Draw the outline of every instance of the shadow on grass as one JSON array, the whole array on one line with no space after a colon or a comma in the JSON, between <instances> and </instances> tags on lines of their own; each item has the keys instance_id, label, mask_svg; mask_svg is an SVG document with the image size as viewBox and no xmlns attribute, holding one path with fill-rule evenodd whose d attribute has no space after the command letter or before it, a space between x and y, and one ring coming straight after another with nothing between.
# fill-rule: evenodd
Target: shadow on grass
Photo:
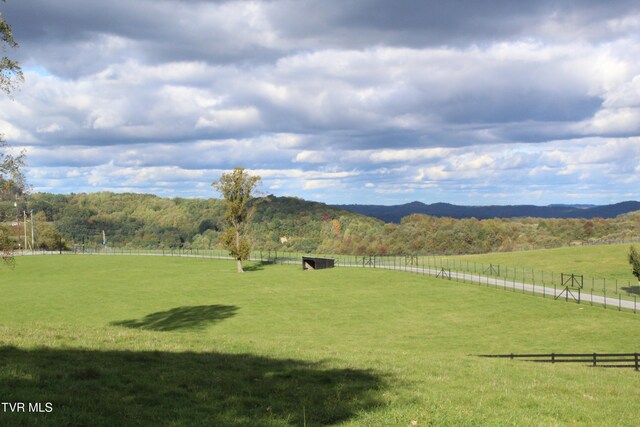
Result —
<instances>
[{"instance_id":1,"label":"shadow on grass","mask_svg":"<svg viewBox=\"0 0 640 427\"><path fill-rule=\"evenodd\" d=\"M257 262L255 263L243 265L243 269L245 273L246 272L259 271L264 270L264 265L268 265L261 262Z\"/></svg>"},{"instance_id":2,"label":"shadow on grass","mask_svg":"<svg viewBox=\"0 0 640 427\"><path fill-rule=\"evenodd\" d=\"M621 288L622 290L627 292L629 294L640 295L640 285L633 285L635 286L623 287Z\"/></svg>"},{"instance_id":3,"label":"shadow on grass","mask_svg":"<svg viewBox=\"0 0 640 427\"><path fill-rule=\"evenodd\" d=\"M172 331L184 329L200 329L228 318L234 316L239 307L234 306L219 305L208 305L204 306L187 306L179 307L164 311L149 314L141 319L134 319L111 322L110 325L115 326L120 326L135 329L145 329L159 331Z\"/></svg>"},{"instance_id":4,"label":"shadow on grass","mask_svg":"<svg viewBox=\"0 0 640 427\"><path fill-rule=\"evenodd\" d=\"M250 263L243 266L244 271L247 272L264 270L266 266L267 267L274 266L277 264L273 261L256 261L251 263Z\"/></svg>"},{"instance_id":5,"label":"shadow on grass","mask_svg":"<svg viewBox=\"0 0 640 427\"><path fill-rule=\"evenodd\" d=\"M47 413L1 413L0 418L5 425L148 425L275 426L329 425L347 421L360 412L379 406L385 382L379 374L364 370L327 368L323 365L296 360L283 360L244 354L107 351L69 349L20 349L13 347L0 347L0 394L7 402L44 402L51 402L54 411Z\"/></svg>"}]
</instances>

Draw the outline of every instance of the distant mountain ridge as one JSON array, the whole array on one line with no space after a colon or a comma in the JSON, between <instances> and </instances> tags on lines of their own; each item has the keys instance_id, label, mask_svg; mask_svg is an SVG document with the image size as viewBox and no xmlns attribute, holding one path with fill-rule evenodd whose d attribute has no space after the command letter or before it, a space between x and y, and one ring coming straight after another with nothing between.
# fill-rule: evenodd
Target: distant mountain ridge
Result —
<instances>
[{"instance_id":1,"label":"distant mountain ridge","mask_svg":"<svg viewBox=\"0 0 640 427\"><path fill-rule=\"evenodd\" d=\"M425 204L418 201L405 204L388 206L382 205L333 205L336 207L380 219L385 222L399 223L403 217L413 214L422 214L439 217L449 217L459 219L473 217L479 219L502 218L534 217L539 218L582 218L586 219L599 218L614 218L619 215L640 210L640 201L627 201L614 204L598 206L590 205L552 205L546 206L524 205L463 206L446 203Z\"/></svg>"}]
</instances>

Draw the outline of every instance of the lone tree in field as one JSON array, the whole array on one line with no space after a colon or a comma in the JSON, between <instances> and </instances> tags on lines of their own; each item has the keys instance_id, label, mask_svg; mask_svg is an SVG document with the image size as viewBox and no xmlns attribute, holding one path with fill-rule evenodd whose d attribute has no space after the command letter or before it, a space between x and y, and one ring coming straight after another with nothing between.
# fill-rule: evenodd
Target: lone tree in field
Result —
<instances>
[{"instance_id":1,"label":"lone tree in field","mask_svg":"<svg viewBox=\"0 0 640 427\"><path fill-rule=\"evenodd\" d=\"M250 207L250 203L256 194L256 188L261 182L261 178L257 176L250 176L244 168L237 167L230 173L223 173L218 182L213 182L212 186L223 195L226 203L225 219L227 224L220 239L225 247L237 259L237 272L243 272L242 261L248 259L251 251L251 241L249 235L250 220L255 210L255 204Z\"/></svg>"},{"instance_id":2,"label":"lone tree in field","mask_svg":"<svg viewBox=\"0 0 640 427\"><path fill-rule=\"evenodd\" d=\"M628 256L628 260L632 267L632 273L638 280L640 283L640 254L633 245L632 247L631 245L630 250Z\"/></svg>"}]
</instances>

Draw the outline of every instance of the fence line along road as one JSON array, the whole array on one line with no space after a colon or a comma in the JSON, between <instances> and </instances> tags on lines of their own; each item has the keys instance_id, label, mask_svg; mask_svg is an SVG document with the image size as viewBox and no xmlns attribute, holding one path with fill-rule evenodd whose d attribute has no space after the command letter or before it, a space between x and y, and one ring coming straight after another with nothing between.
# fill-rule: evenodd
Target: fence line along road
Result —
<instances>
[{"instance_id":1,"label":"fence line along road","mask_svg":"<svg viewBox=\"0 0 640 427\"><path fill-rule=\"evenodd\" d=\"M530 284L519 281L510 281L505 278L497 278L447 270L443 268L439 270L431 268L405 267L400 270L405 271L434 276L438 278L475 283L491 287L502 288L506 290L523 293L537 294L558 299L563 297L566 301L577 300L578 296L578 290L569 288L571 295L569 295L564 287L560 289L556 287L552 288L544 286ZM633 301L614 298L589 294L581 292L579 302L584 302L602 305L606 308L615 308L632 310L635 314L637 311L637 300L635 296ZM376 265L368 267L375 268L394 270L394 266ZM346 265L341 263L341 266L358 267L362 267L361 265L353 264Z\"/></svg>"},{"instance_id":2,"label":"fence line along road","mask_svg":"<svg viewBox=\"0 0 640 427\"><path fill-rule=\"evenodd\" d=\"M370 268L397 270L432 276L438 278L479 284L515 292L525 293L558 299L563 298L566 302L573 301L580 303L585 303L601 305L605 308L615 308L629 310L637 314L637 298L634 294L634 301L622 299L619 293L617 298L595 295L582 292L578 293L578 289L542 286L504 278L498 278L463 272L452 271L443 267L436 269L429 267L413 267L405 265L389 265L373 262L365 262L365 256L362 262L343 262L336 264L343 267ZM299 261L286 260L282 259L282 263L296 263Z\"/></svg>"}]
</instances>

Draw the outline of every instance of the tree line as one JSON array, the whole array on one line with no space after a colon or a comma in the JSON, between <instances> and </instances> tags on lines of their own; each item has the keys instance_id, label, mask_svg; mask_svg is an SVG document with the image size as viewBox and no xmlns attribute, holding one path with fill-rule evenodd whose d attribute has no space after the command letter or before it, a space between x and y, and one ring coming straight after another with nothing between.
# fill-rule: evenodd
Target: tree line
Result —
<instances>
[{"instance_id":1,"label":"tree line","mask_svg":"<svg viewBox=\"0 0 640 427\"><path fill-rule=\"evenodd\" d=\"M611 219L550 219L528 218L500 219L455 219L416 214L405 217L399 224L392 224L329 206L292 197L269 196L256 206L250 225L254 249L365 255L432 254L463 254L550 248L570 245L630 241L640 236L640 212L630 213ZM37 249L57 249L62 241L67 246L101 246L103 230L109 246L137 248L220 248L226 222L224 201L219 199L160 198L154 195L102 193L64 195L39 193L24 197L3 197L0 201L0 217L16 247L22 232L24 214L32 211Z\"/></svg>"}]
</instances>

